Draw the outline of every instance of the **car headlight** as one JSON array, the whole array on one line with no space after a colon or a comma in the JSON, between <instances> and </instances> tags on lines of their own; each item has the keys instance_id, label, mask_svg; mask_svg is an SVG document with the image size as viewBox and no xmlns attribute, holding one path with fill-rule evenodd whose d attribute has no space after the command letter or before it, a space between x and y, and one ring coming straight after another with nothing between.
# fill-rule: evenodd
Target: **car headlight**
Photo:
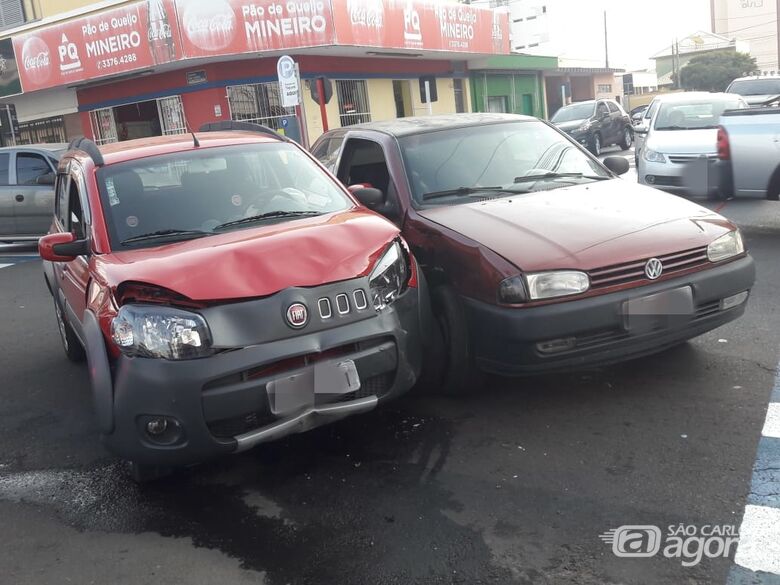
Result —
<instances>
[{"instance_id":1,"label":"car headlight","mask_svg":"<svg viewBox=\"0 0 780 585\"><path fill-rule=\"evenodd\" d=\"M374 308L379 311L391 304L407 287L411 273L411 269L408 258L399 241L395 240L387 249L376 264L369 277L369 288Z\"/></svg>"},{"instance_id":2,"label":"car headlight","mask_svg":"<svg viewBox=\"0 0 780 585\"><path fill-rule=\"evenodd\" d=\"M588 275L582 272L576 271L556 271L552 272L544 272L525 275L530 300L540 300L579 294L586 292L590 288L590 283Z\"/></svg>"},{"instance_id":3,"label":"car headlight","mask_svg":"<svg viewBox=\"0 0 780 585\"><path fill-rule=\"evenodd\" d=\"M198 314L174 308L150 305L124 305L119 310L111 325L112 340L125 355L131 356L177 360L200 358L213 354L211 335L205 320Z\"/></svg>"},{"instance_id":4,"label":"car headlight","mask_svg":"<svg viewBox=\"0 0 780 585\"><path fill-rule=\"evenodd\" d=\"M582 131L582 132L586 131L590 129L592 125L592 121L584 121L577 129L578 131Z\"/></svg>"},{"instance_id":5,"label":"car headlight","mask_svg":"<svg viewBox=\"0 0 780 585\"><path fill-rule=\"evenodd\" d=\"M651 162L665 163L666 161L665 156L661 153L660 153L646 147L643 152L643 156L646 161Z\"/></svg>"},{"instance_id":6,"label":"car headlight","mask_svg":"<svg viewBox=\"0 0 780 585\"><path fill-rule=\"evenodd\" d=\"M708 259L712 262L718 262L741 254L745 252L744 243L739 230L734 230L722 236L710 243L707 249L707 253Z\"/></svg>"}]
</instances>

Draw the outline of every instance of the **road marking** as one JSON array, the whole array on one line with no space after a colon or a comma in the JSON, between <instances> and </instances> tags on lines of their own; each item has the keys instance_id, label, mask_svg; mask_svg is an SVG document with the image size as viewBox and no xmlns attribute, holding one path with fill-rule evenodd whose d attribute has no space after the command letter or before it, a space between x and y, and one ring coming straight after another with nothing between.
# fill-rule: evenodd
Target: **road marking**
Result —
<instances>
[{"instance_id":1,"label":"road marking","mask_svg":"<svg viewBox=\"0 0 780 585\"><path fill-rule=\"evenodd\" d=\"M770 399L753 469L750 491L739 533L740 537L734 560L735 565L729 573L728 585L757 584L771 585L780 582L780 363L774 388Z\"/></svg>"},{"instance_id":2,"label":"road marking","mask_svg":"<svg viewBox=\"0 0 780 585\"><path fill-rule=\"evenodd\" d=\"M13 265L11 264L0 264L0 269L5 268Z\"/></svg>"}]
</instances>

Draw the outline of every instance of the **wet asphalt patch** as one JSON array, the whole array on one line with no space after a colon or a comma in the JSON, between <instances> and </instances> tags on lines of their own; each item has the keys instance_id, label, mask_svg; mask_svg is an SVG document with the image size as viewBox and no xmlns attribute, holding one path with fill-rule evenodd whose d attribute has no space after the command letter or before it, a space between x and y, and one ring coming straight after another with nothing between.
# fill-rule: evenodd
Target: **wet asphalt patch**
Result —
<instances>
[{"instance_id":1,"label":"wet asphalt patch","mask_svg":"<svg viewBox=\"0 0 780 585\"><path fill-rule=\"evenodd\" d=\"M153 532L165 537L189 537L196 547L218 550L240 561L242 569L263 572L269 585L340 583L453 583L510 582L508 571L492 564L491 553L479 532L450 519L464 508L436 479L447 458L453 429L450 421L410 416L402 411L386 409L262 447L249 453L200 466L153 484L138 486L130 480L122 464L112 461L83 470L14 471L12 464L0 469L0 499L51 508L61 521L78 530L129 533Z\"/></svg>"}]
</instances>

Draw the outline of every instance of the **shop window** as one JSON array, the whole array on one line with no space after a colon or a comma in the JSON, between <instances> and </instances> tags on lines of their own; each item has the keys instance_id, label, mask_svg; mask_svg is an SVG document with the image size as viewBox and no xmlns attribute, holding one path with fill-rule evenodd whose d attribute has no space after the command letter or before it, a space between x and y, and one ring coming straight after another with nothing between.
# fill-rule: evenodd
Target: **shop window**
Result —
<instances>
[{"instance_id":1,"label":"shop window","mask_svg":"<svg viewBox=\"0 0 780 585\"><path fill-rule=\"evenodd\" d=\"M347 126L357 124L371 122L371 117L366 80L336 80L336 86L341 126Z\"/></svg>"},{"instance_id":2,"label":"shop window","mask_svg":"<svg viewBox=\"0 0 780 585\"><path fill-rule=\"evenodd\" d=\"M240 85L227 87L227 93L231 116L232 120L256 123L278 130L282 128L282 119L296 114L294 108L286 108L282 106L278 83L274 82Z\"/></svg>"},{"instance_id":3,"label":"shop window","mask_svg":"<svg viewBox=\"0 0 780 585\"><path fill-rule=\"evenodd\" d=\"M17 145L31 144L62 143L67 142L66 137L64 119L62 116L53 117L19 124L18 128Z\"/></svg>"},{"instance_id":4,"label":"shop window","mask_svg":"<svg viewBox=\"0 0 780 585\"><path fill-rule=\"evenodd\" d=\"M36 185L38 177L52 172L50 165L43 156L35 153L27 153L19 152L16 156L16 181L18 185Z\"/></svg>"},{"instance_id":5,"label":"shop window","mask_svg":"<svg viewBox=\"0 0 780 585\"><path fill-rule=\"evenodd\" d=\"M598 84L597 87L597 92L600 93L612 93L612 85L610 84Z\"/></svg>"},{"instance_id":6,"label":"shop window","mask_svg":"<svg viewBox=\"0 0 780 585\"><path fill-rule=\"evenodd\" d=\"M20 25L25 23L25 12L22 0L3 0L0 4L0 29L5 29Z\"/></svg>"},{"instance_id":7,"label":"shop window","mask_svg":"<svg viewBox=\"0 0 780 585\"><path fill-rule=\"evenodd\" d=\"M90 118L95 142L99 145L110 143L118 141L118 137L113 108L105 108L98 110L94 110L90 112Z\"/></svg>"},{"instance_id":8,"label":"shop window","mask_svg":"<svg viewBox=\"0 0 780 585\"><path fill-rule=\"evenodd\" d=\"M453 84L455 105L455 109L456 113L464 113L466 110L466 105L464 84L464 80L461 78L453 78Z\"/></svg>"},{"instance_id":9,"label":"shop window","mask_svg":"<svg viewBox=\"0 0 780 585\"><path fill-rule=\"evenodd\" d=\"M508 96L489 96L487 102L487 111L491 113L509 113L508 102Z\"/></svg>"}]
</instances>

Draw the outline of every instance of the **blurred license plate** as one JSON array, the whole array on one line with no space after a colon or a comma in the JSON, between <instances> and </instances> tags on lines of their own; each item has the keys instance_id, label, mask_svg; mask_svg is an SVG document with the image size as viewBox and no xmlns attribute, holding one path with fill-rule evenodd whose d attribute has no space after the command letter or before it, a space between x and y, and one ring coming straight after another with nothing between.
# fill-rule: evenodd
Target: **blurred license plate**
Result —
<instances>
[{"instance_id":1,"label":"blurred license plate","mask_svg":"<svg viewBox=\"0 0 780 585\"><path fill-rule=\"evenodd\" d=\"M345 360L338 362L319 362L298 373L274 380L267 384L267 391L272 412L276 415L280 415L315 406L315 396L338 396L358 390L360 386L360 379L355 365L352 360Z\"/></svg>"},{"instance_id":2,"label":"blurred license plate","mask_svg":"<svg viewBox=\"0 0 780 585\"><path fill-rule=\"evenodd\" d=\"M685 163L683 182L684 186L693 194L700 195L707 195L710 183L710 163L708 158L704 157L700 157Z\"/></svg>"},{"instance_id":3,"label":"blurred license plate","mask_svg":"<svg viewBox=\"0 0 780 585\"><path fill-rule=\"evenodd\" d=\"M632 332L643 332L667 328L677 327L689 322L694 312L692 287L683 287L626 301L623 306L624 321L626 329Z\"/></svg>"}]
</instances>

